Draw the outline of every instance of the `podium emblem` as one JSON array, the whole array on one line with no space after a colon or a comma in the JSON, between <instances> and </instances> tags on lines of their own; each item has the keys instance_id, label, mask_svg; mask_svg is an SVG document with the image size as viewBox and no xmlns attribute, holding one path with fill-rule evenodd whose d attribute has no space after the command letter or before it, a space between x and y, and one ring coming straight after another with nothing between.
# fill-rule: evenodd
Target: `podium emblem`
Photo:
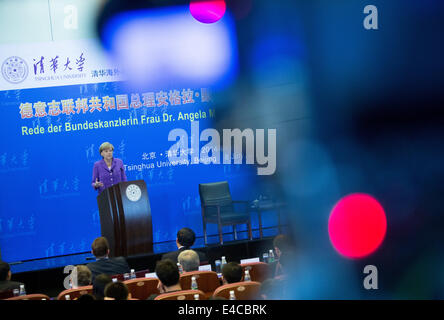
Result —
<instances>
[{"instance_id":1,"label":"podium emblem","mask_svg":"<svg viewBox=\"0 0 444 320\"><path fill-rule=\"evenodd\" d=\"M129 200L132 201L136 202L137 201L141 198L141 191L140 187L135 184L131 184L127 186L126 191L126 195Z\"/></svg>"}]
</instances>

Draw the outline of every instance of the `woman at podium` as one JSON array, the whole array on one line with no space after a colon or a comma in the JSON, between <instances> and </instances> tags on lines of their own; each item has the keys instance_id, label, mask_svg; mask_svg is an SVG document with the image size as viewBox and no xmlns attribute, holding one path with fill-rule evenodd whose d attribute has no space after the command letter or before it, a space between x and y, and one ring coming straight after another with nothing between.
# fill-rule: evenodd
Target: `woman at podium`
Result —
<instances>
[{"instance_id":1,"label":"woman at podium","mask_svg":"<svg viewBox=\"0 0 444 320\"><path fill-rule=\"evenodd\" d=\"M123 161L117 158L114 158L113 155L114 148L112 144L108 142L103 142L99 148L99 152L103 159L94 163L92 179L92 185L95 190L98 190L99 195L103 190L109 187L123 181L127 181L127 179L124 168Z\"/></svg>"}]
</instances>

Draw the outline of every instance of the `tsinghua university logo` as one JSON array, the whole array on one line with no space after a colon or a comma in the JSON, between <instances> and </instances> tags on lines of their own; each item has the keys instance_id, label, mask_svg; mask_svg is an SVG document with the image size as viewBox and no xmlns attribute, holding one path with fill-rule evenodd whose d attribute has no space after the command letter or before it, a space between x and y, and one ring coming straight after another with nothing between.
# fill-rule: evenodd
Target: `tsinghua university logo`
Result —
<instances>
[{"instance_id":1,"label":"tsinghua university logo","mask_svg":"<svg viewBox=\"0 0 444 320\"><path fill-rule=\"evenodd\" d=\"M28 67L25 61L21 57L13 56L6 59L3 63L1 67L1 71L3 76L5 80L11 83L16 84L21 82L25 80L28 75Z\"/></svg>"}]
</instances>

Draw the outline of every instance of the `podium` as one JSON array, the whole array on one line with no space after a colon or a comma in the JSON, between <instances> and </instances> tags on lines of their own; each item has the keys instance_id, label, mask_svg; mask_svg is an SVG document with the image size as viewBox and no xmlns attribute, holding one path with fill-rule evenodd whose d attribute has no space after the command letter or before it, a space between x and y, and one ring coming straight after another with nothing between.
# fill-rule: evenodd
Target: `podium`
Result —
<instances>
[{"instance_id":1,"label":"podium","mask_svg":"<svg viewBox=\"0 0 444 320\"><path fill-rule=\"evenodd\" d=\"M154 252L153 251L152 224L151 211L146 184L144 180L131 181L121 182L106 189L97 197L101 226L101 232L102 236L106 237L110 246L110 257L119 256L127 256Z\"/></svg>"}]
</instances>

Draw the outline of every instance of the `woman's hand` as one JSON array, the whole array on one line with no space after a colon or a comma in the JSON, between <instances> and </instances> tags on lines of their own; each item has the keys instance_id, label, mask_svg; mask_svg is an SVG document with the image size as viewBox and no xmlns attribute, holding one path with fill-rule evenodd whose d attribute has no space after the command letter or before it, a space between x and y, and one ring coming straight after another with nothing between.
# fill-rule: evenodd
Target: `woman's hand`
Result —
<instances>
[{"instance_id":1,"label":"woman's hand","mask_svg":"<svg viewBox=\"0 0 444 320\"><path fill-rule=\"evenodd\" d=\"M102 187L105 185L101 182L97 180L99 179L96 179L94 186L96 188Z\"/></svg>"}]
</instances>

